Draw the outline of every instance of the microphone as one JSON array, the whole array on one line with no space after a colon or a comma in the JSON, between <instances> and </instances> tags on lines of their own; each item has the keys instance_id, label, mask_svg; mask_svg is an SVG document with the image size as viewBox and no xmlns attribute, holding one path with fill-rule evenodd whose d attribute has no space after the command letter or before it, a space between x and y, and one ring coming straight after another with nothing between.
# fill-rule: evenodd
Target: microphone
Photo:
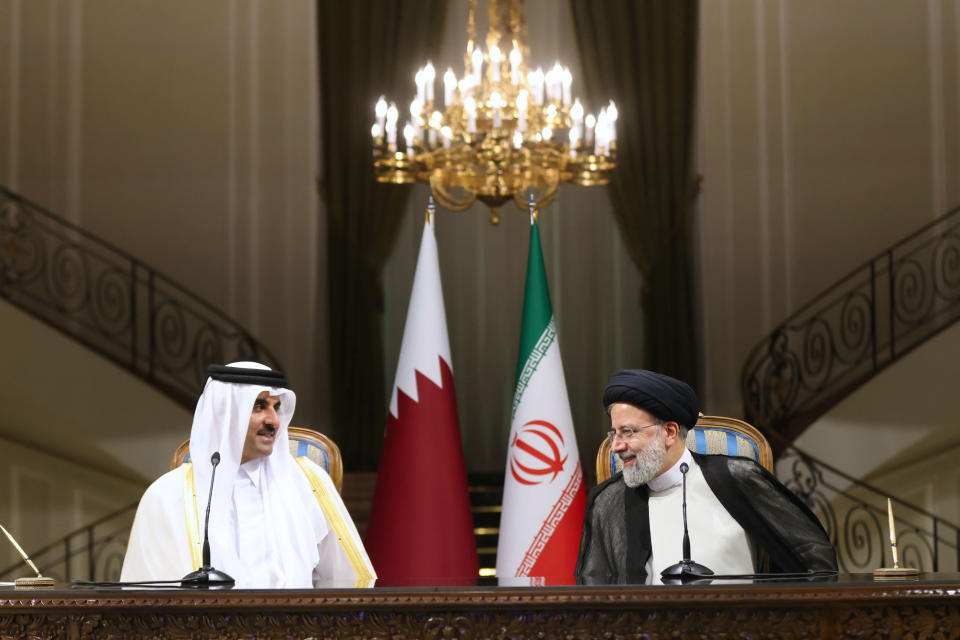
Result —
<instances>
[{"instance_id":1,"label":"microphone","mask_svg":"<svg viewBox=\"0 0 960 640\"><path fill-rule=\"evenodd\" d=\"M220 452L214 452L211 457L212 471L205 516L203 554L203 566L199 569L188 574L181 579L181 586L185 587L204 588L214 587L219 588L228 588L234 586L235 580L227 574L216 569L211 566L209 537L209 522L212 497L216 468L220 461Z\"/></svg>"},{"instance_id":2,"label":"microphone","mask_svg":"<svg viewBox=\"0 0 960 640\"><path fill-rule=\"evenodd\" d=\"M674 583L678 580L683 583L700 579L714 575L714 572L705 566L694 562L691 558L689 533L687 523L686 482L688 466L685 462L680 465L683 481L682 511L684 532L683 537L683 558L680 562L670 566L661 572L662 582L667 583Z\"/></svg>"}]
</instances>

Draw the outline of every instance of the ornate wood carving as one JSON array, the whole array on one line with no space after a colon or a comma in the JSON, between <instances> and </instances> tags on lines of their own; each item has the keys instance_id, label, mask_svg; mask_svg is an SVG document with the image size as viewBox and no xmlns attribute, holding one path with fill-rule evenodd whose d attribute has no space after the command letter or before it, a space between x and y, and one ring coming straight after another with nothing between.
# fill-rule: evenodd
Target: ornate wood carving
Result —
<instances>
[{"instance_id":1,"label":"ornate wood carving","mask_svg":"<svg viewBox=\"0 0 960 640\"><path fill-rule=\"evenodd\" d=\"M725 639L890 638L931 639L960 638L960 585L951 578L910 584L796 584L779 584L708 587L603 587L528 589L425 590L421 589L264 592L138 591L70 591L48 592L0 591L0 639L153 640L159 638L206 639L299 638L367 638L381 640L656 640L711 637Z\"/></svg>"}]
</instances>

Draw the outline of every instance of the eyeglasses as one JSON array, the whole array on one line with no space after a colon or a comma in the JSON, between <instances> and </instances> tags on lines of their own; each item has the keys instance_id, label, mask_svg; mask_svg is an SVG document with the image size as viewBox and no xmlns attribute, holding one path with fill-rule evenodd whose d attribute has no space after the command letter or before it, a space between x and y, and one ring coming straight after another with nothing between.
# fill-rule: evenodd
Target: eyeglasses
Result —
<instances>
[{"instance_id":1,"label":"eyeglasses","mask_svg":"<svg viewBox=\"0 0 960 640\"><path fill-rule=\"evenodd\" d=\"M660 426L664 423L660 422L636 428L625 428L617 430L611 430L607 432L607 436L611 443L615 442L619 438L625 442L629 442L636 438L641 430L651 427Z\"/></svg>"}]
</instances>

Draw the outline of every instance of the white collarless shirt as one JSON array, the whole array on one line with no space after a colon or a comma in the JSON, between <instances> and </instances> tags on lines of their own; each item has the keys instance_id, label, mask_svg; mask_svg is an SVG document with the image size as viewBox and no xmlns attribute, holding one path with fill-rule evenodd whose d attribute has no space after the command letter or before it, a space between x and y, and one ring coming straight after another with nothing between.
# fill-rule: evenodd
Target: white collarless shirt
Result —
<instances>
[{"instance_id":1,"label":"white collarless shirt","mask_svg":"<svg viewBox=\"0 0 960 640\"><path fill-rule=\"evenodd\" d=\"M687 516L692 560L709 568L716 574L745 574L754 572L754 561L752 547L744 530L723 507L708 485L699 466L688 450L684 449L682 456L670 469L649 481L649 516L652 552L647 564L647 584L662 584L660 575L663 570L683 559L682 473L679 466L685 462L689 467L687 475Z\"/></svg>"}]
</instances>

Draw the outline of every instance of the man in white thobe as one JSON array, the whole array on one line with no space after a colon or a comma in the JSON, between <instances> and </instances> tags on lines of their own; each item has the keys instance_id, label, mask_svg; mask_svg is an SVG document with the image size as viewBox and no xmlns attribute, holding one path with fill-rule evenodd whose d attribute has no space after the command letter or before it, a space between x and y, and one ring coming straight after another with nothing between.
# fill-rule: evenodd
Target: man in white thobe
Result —
<instances>
[{"instance_id":1,"label":"man in white thobe","mask_svg":"<svg viewBox=\"0 0 960 640\"><path fill-rule=\"evenodd\" d=\"M314 586L370 586L376 575L343 502L327 472L307 459L290 455L287 431L297 401L282 373L249 361L223 366L212 365L194 416L190 439L190 460L157 479L146 491L136 513L121 574L121 581L178 580L201 566L202 528L213 466L210 459L216 451L220 456L211 500L209 532L212 565L235 579L237 588L308 588Z\"/></svg>"}]
</instances>

